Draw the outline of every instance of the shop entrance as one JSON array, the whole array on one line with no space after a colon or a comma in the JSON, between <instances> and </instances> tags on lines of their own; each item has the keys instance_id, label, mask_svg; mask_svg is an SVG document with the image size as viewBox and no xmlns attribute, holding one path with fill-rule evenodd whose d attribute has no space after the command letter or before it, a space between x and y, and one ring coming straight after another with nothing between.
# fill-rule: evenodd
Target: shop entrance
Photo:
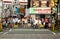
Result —
<instances>
[{"instance_id":1,"label":"shop entrance","mask_svg":"<svg viewBox=\"0 0 60 39\"><path fill-rule=\"evenodd\" d=\"M31 15L32 20L34 17L34 20L38 20L36 21L35 21L39 28L43 28L48 29L51 27L51 15L49 14L35 14ZM37 23L37 21L38 21L38 22Z\"/></svg>"}]
</instances>

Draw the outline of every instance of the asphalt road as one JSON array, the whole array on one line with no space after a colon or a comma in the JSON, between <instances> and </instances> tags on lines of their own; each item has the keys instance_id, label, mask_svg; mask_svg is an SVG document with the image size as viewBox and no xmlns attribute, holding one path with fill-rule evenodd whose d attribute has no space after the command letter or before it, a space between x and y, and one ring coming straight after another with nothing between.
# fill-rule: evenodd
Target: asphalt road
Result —
<instances>
[{"instance_id":1,"label":"asphalt road","mask_svg":"<svg viewBox=\"0 0 60 39\"><path fill-rule=\"evenodd\" d=\"M0 35L0 39L60 39L60 34L53 34L50 30L46 29L12 29L14 30L10 30L6 32L4 32L4 33Z\"/></svg>"}]
</instances>

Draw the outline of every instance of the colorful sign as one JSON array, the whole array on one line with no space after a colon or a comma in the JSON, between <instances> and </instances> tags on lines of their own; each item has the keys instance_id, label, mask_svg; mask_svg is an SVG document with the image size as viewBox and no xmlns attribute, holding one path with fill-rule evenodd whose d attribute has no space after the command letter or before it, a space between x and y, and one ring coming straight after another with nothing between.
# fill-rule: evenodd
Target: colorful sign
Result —
<instances>
[{"instance_id":1,"label":"colorful sign","mask_svg":"<svg viewBox=\"0 0 60 39\"><path fill-rule=\"evenodd\" d=\"M44 8L30 8L30 14L51 14L51 7L46 7Z\"/></svg>"}]
</instances>

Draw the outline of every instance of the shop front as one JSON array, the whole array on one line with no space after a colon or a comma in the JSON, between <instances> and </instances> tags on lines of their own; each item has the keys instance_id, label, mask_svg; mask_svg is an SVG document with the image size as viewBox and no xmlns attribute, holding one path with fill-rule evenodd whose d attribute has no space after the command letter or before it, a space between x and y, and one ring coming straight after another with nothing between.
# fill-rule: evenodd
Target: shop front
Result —
<instances>
[{"instance_id":1,"label":"shop front","mask_svg":"<svg viewBox=\"0 0 60 39\"><path fill-rule=\"evenodd\" d=\"M33 19L40 19L43 25L46 20L47 23L46 24L50 26L52 25L50 25L51 23L51 7L46 7L44 8L41 7L37 8L30 8L30 17Z\"/></svg>"}]
</instances>

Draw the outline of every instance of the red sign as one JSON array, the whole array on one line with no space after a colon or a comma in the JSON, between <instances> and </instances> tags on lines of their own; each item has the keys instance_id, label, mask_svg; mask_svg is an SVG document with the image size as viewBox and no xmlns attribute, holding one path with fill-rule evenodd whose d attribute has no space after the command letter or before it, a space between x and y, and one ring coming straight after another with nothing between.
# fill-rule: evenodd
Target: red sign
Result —
<instances>
[{"instance_id":1,"label":"red sign","mask_svg":"<svg viewBox=\"0 0 60 39\"><path fill-rule=\"evenodd\" d=\"M3 0L3 3L6 4L11 4L13 0Z\"/></svg>"}]
</instances>

